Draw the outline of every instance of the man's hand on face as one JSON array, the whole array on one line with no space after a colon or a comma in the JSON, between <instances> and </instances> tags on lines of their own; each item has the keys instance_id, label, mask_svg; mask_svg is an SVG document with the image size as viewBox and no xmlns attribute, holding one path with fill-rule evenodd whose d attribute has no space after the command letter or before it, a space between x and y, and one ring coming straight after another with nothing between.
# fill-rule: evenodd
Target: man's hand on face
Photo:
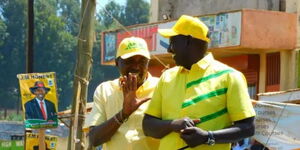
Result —
<instances>
[{"instance_id":1,"label":"man's hand on face","mask_svg":"<svg viewBox=\"0 0 300 150\"><path fill-rule=\"evenodd\" d=\"M123 111L122 109L123 116L127 118L128 117L141 105L147 101L151 98L137 99L136 95L137 85L137 75L131 73L130 72L128 76L124 76L120 78L120 84L122 88L124 98L123 105Z\"/></svg>"},{"instance_id":2,"label":"man's hand on face","mask_svg":"<svg viewBox=\"0 0 300 150\"><path fill-rule=\"evenodd\" d=\"M200 122L200 120L198 119L193 119L193 120L187 117L185 117L185 118L173 120L170 125L171 125L172 130L175 132L180 132L180 131L189 127L194 127L196 124Z\"/></svg>"},{"instance_id":3,"label":"man's hand on face","mask_svg":"<svg viewBox=\"0 0 300 150\"><path fill-rule=\"evenodd\" d=\"M189 147L195 147L199 145L204 144L207 142L208 134L208 132L196 127L189 127L180 131L180 137L187 143Z\"/></svg>"}]
</instances>

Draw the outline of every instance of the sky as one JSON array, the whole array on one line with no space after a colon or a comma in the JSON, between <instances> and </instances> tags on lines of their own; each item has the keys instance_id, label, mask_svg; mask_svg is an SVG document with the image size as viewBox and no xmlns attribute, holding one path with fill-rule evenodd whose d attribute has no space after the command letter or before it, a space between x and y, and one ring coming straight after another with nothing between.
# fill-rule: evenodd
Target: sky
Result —
<instances>
[{"instance_id":1,"label":"sky","mask_svg":"<svg viewBox=\"0 0 300 150\"><path fill-rule=\"evenodd\" d=\"M115 1L117 3L121 5L125 5L126 4L126 0L97 0L97 4L96 7L97 5L97 10L101 9L101 6L103 7L109 2L111 1ZM145 1L149 3L150 3L151 0L143 0ZM100 6L98 5L102 5Z\"/></svg>"}]
</instances>

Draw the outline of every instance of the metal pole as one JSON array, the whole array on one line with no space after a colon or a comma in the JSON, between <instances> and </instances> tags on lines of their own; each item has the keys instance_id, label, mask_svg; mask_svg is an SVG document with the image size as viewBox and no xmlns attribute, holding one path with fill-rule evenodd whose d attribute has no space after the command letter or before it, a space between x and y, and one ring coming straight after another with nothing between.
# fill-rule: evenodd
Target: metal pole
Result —
<instances>
[{"instance_id":1,"label":"metal pole","mask_svg":"<svg viewBox=\"0 0 300 150\"><path fill-rule=\"evenodd\" d=\"M34 0L28 0L28 23L27 38L26 55L26 72L28 73L32 73L33 71L33 64L34 60L33 56L34 52L33 46L34 42L33 43L34 29Z\"/></svg>"},{"instance_id":2,"label":"metal pole","mask_svg":"<svg viewBox=\"0 0 300 150\"><path fill-rule=\"evenodd\" d=\"M27 9L27 39L25 43L26 43L26 72L28 73L32 73L33 71L33 53L34 53L33 49L33 45L34 27L34 0L28 0L27 3L28 8ZM24 148L27 149L26 146L27 146L26 143L27 138L26 135L27 131L25 128L24 133Z\"/></svg>"}]
</instances>

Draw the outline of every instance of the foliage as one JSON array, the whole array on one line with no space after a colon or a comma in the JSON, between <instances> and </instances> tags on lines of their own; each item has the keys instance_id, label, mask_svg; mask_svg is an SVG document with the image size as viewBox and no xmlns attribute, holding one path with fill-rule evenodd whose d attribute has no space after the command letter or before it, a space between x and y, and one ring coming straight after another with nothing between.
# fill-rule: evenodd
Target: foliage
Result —
<instances>
[{"instance_id":1,"label":"foliage","mask_svg":"<svg viewBox=\"0 0 300 150\"><path fill-rule=\"evenodd\" d=\"M142 0L127 0L127 4L125 8L125 13L123 21L123 24L126 26L130 25L143 23L147 23L149 19L149 4L146 2Z\"/></svg>"},{"instance_id":2,"label":"foliage","mask_svg":"<svg viewBox=\"0 0 300 150\"><path fill-rule=\"evenodd\" d=\"M8 35L7 30L6 32L7 28L7 27L4 22L1 18L0 16L0 46L2 46L3 45L5 40L6 40L6 38ZM0 55L0 59L1 61L1 57Z\"/></svg>"},{"instance_id":3,"label":"foliage","mask_svg":"<svg viewBox=\"0 0 300 150\"><path fill-rule=\"evenodd\" d=\"M16 74L21 73L25 71L25 55L24 51L25 51L24 47L25 31L25 1L13 0L1 0L0 3L1 16L1 20L4 24L1 25L2 31L1 29L1 34L6 36L0 38L0 66L1 70L0 91L0 97L1 101L0 108L6 107L8 108L12 108L15 106L18 99L18 82L16 78Z\"/></svg>"},{"instance_id":4,"label":"foliage","mask_svg":"<svg viewBox=\"0 0 300 150\"><path fill-rule=\"evenodd\" d=\"M70 105L73 95L73 88L74 70L76 58L78 35L80 20L80 0L39 0L34 3L35 16L34 33L34 72L56 72L57 82L59 97L59 111L63 110ZM0 108L12 109L17 107L17 104L20 99L19 87L16 75L20 73L25 73L25 59L27 18L27 1L19 0L0 0L0 67L1 72L0 77L0 100L1 98ZM88 91L89 101L91 101L93 93L98 84L106 80L112 79L118 76L118 72L116 68L111 66L104 66L100 65L100 51L101 37L99 33L104 30L116 27L116 23L101 10L97 15L98 21L96 24L96 42L94 43L93 58L92 79L90 82ZM123 25L131 25L137 23L144 23L148 21L148 16L149 4L143 1L133 0L128 0L126 6L122 6L112 1L105 6ZM132 21L128 19L133 19Z\"/></svg>"},{"instance_id":5,"label":"foliage","mask_svg":"<svg viewBox=\"0 0 300 150\"><path fill-rule=\"evenodd\" d=\"M8 116L5 120L12 121L23 121L23 117L22 114L19 114L13 113L9 115Z\"/></svg>"},{"instance_id":6,"label":"foliage","mask_svg":"<svg viewBox=\"0 0 300 150\"><path fill-rule=\"evenodd\" d=\"M101 9L98 16L97 16L100 22L107 28L118 28L118 24L115 20L119 20L119 23L125 26L133 25L136 24L147 23L149 19L149 4L143 0L127 0L126 6L122 6L118 4L113 1L109 2L105 7ZM116 18L113 21L112 17Z\"/></svg>"},{"instance_id":7,"label":"foliage","mask_svg":"<svg viewBox=\"0 0 300 150\"><path fill-rule=\"evenodd\" d=\"M122 18L124 15L124 11L125 7L118 4L113 1L111 1L103 8L102 9L97 16L99 20L106 28L110 28L115 27L117 23L115 21L112 17L113 17L117 20L120 21L124 20Z\"/></svg>"}]
</instances>

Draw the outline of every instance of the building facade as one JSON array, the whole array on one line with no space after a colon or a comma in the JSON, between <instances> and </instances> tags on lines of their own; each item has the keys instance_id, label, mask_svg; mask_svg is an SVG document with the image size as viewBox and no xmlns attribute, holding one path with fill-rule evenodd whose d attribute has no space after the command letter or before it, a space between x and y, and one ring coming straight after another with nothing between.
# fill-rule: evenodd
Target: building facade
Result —
<instances>
[{"instance_id":1,"label":"building facade","mask_svg":"<svg viewBox=\"0 0 300 150\"><path fill-rule=\"evenodd\" d=\"M252 41L251 45L247 45L247 48L241 48L233 50L229 47L222 47L224 53L219 54L218 59L236 68L241 71L246 75L250 89L256 89L253 94L266 92L292 89L299 87L299 54L300 40L298 30L300 26L299 25L300 1L296 0L225 0L221 1L215 0L191 0L187 1L181 0L151 0L151 16L150 21L155 22L165 20L170 20L179 18L183 14L191 15L193 16L206 15L227 13L236 10L246 9L265 10L265 13L258 12L242 18L247 28L248 26L247 20L255 20L260 22L260 28L256 28L254 23L249 25L254 27L248 32L241 28L241 32L246 34L242 37ZM290 26L279 25L282 21L287 21L291 23L293 29L290 33L286 32ZM261 37L261 39L253 39L253 35L262 32L265 36L265 38ZM247 68L241 68L240 63L244 64L248 64ZM219 53L220 50L210 49L214 53ZM294 17L288 17L284 14L294 14ZM265 19L260 15L267 14ZM276 38L279 36L285 36L281 38ZM270 45L268 46L260 47L263 45ZM282 34L279 33L281 29ZM288 46L286 42L290 43Z\"/></svg>"}]
</instances>

